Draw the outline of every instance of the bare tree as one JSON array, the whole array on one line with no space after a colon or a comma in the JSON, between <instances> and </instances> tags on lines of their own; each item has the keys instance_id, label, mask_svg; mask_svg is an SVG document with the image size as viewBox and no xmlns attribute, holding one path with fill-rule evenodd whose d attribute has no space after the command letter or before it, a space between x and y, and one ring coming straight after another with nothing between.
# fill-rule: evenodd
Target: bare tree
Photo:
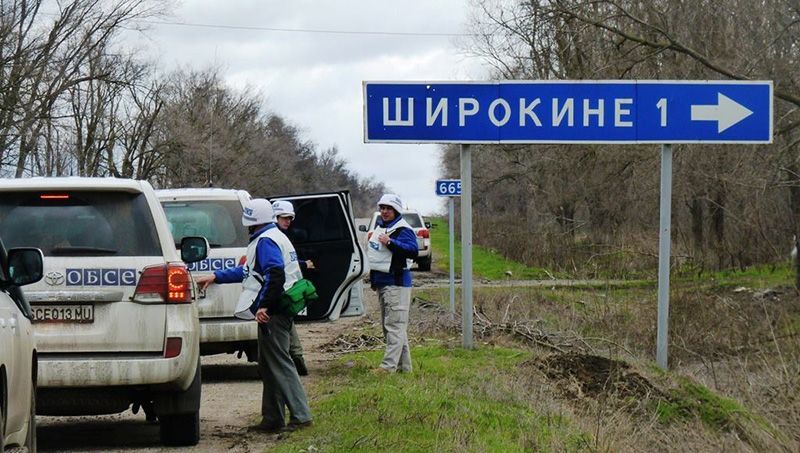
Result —
<instances>
[{"instance_id":1,"label":"bare tree","mask_svg":"<svg viewBox=\"0 0 800 453\"><path fill-rule=\"evenodd\" d=\"M703 267L732 267L773 260L783 255L785 241L800 223L800 181L797 177L800 112L798 108L798 29L800 17L796 0L727 0L688 2L677 0L636 1L628 0L532 0L521 2L486 0L475 2L472 26L476 36L467 50L485 59L494 69L493 77L517 79L711 79L722 78L775 80L777 137L771 147L676 146L674 198L679 201L673 214L677 257ZM646 147L540 145L536 146L485 146L475 157L475 183L483 195L477 203L491 209L491 219L476 211L476 235L511 256L525 258L528 262L570 269L613 258L620 271L654 265L653 232L657 231L658 167L657 153ZM497 227L515 220L524 233L510 241L508 228ZM444 153L445 171L453 171L453 150ZM519 212L508 214L497 208L513 201Z\"/></svg>"},{"instance_id":2,"label":"bare tree","mask_svg":"<svg viewBox=\"0 0 800 453\"><path fill-rule=\"evenodd\" d=\"M162 4L157 0L77 0L52 4L58 7L54 18L41 12L42 0L15 0L0 3L2 10L0 21L0 100L0 161L15 164L14 175L18 177L31 170L30 163L37 160L33 155L42 147L47 147L42 142L43 131L53 127L70 91L82 83L94 80L107 80L111 74L92 63L121 29L135 20L150 17L162 12Z\"/></svg>"}]
</instances>

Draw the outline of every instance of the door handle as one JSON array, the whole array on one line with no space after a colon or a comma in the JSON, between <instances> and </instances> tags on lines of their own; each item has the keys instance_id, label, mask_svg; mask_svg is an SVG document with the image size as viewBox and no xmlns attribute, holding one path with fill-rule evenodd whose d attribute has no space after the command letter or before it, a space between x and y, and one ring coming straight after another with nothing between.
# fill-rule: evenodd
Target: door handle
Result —
<instances>
[{"instance_id":1,"label":"door handle","mask_svg":"<svg viewBox=\"0 0 800 453\"><path fill-rule=\"evenodd\" d=\"M7 321L9 321L9 326L11 329L15 329L16 327L16 320L15 318L11 318Z\"/></svg>"}]
</instances>

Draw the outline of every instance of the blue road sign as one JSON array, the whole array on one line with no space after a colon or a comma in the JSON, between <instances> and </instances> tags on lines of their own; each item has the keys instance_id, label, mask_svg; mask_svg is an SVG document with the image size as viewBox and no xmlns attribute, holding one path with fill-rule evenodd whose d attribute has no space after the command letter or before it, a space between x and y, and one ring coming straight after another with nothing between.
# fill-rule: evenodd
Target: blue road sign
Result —
<instances>
[{"instance_id":1,"label":"blue road sign","mask_svg":"<svg viewBox=\"0 0 800 453\"><path fill-rule=\"evenodd\" d=\"M440 179L442 180L436 180L436 195L445 197L460 196L461 194L461 180Z\"/></svg>"},{"instance_id":2,"label":"blue road sign","mask_svg":"<svg viewBox=\"0 0 800 453\"><path fill-rule=\"evenodd\" d=\"M364 82L364 126L365 142L421 143L772 143L772 81L618 81L539 81L467 82Z\"/></svg>"}]
</instances>

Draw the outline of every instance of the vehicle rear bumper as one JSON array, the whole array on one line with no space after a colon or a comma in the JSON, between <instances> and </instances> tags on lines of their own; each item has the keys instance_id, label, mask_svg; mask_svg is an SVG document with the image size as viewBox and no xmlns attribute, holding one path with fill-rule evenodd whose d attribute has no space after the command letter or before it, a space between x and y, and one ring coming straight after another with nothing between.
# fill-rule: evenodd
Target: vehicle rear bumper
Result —
<instances>
[{"instance_id":1,"label":"vehicle rear bumper","mask_svg":"<svg viewBox=\"0 0 800 453\"><path fill-rule=\"evenodd\" d=\"M99 387L124 386L153 386L159 389L186 390L190 385L194 377L199 357L199 325L196 309L188 304L167 307L167 325L166 338L181 338L181 351L176 357L164 358L164 351L160 351L127 353L123 351L119 352L85 353L76 352L64 353L50 353L40 351L38 355L38 387L45 388Z\"/></svg>"},{"instance_id":2,"label":"vehicle rear bumper","mask_svg":"<svg viewBox=\"0 0 800 453\"><path fill-rule=\"evenodd\" d=\"M143 354L133 354L106 358L74 354L39 355L39 363L38 386L43 388L52 387L88 387L173 384L177 388L181 387L179 383L188 374L193 377L197 359L191 360L187 352L176 357L167 359L160 352L149 355Z\"/></svg>"},{"instance_id":3,"label":"vehicle rear bumper","mask_svg":"<svg viewBox=\"0 0 800 453\"><path fill-rule=\"evenodd\" d=\"M254 321L247 321L231 317L229 318L208 318L200 320L200 344L215 343L235 343L252 341L257 340L257 323Z\"/></svg>"}]
</instances>

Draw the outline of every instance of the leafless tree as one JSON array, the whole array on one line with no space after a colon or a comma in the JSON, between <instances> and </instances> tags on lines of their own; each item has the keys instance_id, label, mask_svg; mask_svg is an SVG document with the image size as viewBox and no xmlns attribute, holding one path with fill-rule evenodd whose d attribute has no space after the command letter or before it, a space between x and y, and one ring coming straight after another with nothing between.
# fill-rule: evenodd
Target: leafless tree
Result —
<instances>
[{"instance_id":1,"label":"leafless tree","mask_svg":"<svg viewBox=\"0 0 800 453\"><path fill-rule=\"evenodd\" d=\"M776 143L770 147L701 145L676 147L673 224L676 260L716 268L773 261L784 255L786 240L800 223L800 190L798 148L800 116L797 73L800 14L795 0L726 0L687 2L679 0L634 1L630 0L532 0L520 2L485 0L474 3L472 26L476 36L466 50L480 56L494 68L493 77L509 79L766 79L775 81L776 107ZM595 263L614 264L620 272L653 265L658 203L658 153L645 146L483 146L475 156L475 184L482 194L476 216L476 235L507 254L535 264L552 265L564 269L578 267L591 268ZM458 173L456 153L452 148L443 154L444 172L452 176ZM513 221L520 231L499 227ZM510 212L499 207L510 202L515 208Z\"/></svg>"},{"instance_id":2,"label":"leafless tree","mask_svg":"<svg viewBox=\"0 0 800 453\"><path fill-rule=\"evenodd\" d=\"M32 163L49 159L34 156L39 150L48 148L43 139L44 132L58 127L69 93L82 83L97 80L106 80L112 75L102 66L97 66L98 57L124 25L134 26L133 21L161 13L163 5L159 0L77 0L47 4L57 7L55 11L43 12L43 0L13 0L0 3L0 98L0 163L14 165L13 175L18 177L34 171Z\"/></svg>"}]
</instances>

